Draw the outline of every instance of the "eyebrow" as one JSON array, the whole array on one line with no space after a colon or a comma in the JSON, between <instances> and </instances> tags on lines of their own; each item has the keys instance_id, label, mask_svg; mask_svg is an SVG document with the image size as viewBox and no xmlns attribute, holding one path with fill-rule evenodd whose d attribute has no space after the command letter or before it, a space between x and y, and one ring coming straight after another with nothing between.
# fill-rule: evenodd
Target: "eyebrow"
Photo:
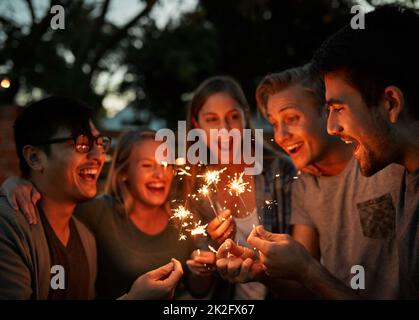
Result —
<instances>
[{"instance_id":1,"label":"eyebrow","mask_svg":"<svg viewBox=\"0 0 419 320\"><path fill-rule=\"evenodd\" d=\"M332 99L328 99L326 102L326 105L341 104L345 104L345 102L341 100L334 98L330 98Z\"/></svg>"},{"instance_id":2,"label":"eyebrow","mask_svg":"<svg viewBox=\"0 0 419 320\"><path fill-rule=\"evenodd\" d=\"M236 108L233 108L226 112L226 114L233 112L240 112L240 109ZM215 112L204 112L203 114L204 116L207 115L219 115Z\"/></svg>"},{"instance_id":3,"label":"eyebrow","mask_svg":"<svg viewBox=\"0 0 419 320\"><path fill-rule=\"evenodd\" d=\"M294 106L287 106L283 108L278 111L278 113L280 113L288 109L296 109L296 107Z\"/></svg>"}]
</instances>

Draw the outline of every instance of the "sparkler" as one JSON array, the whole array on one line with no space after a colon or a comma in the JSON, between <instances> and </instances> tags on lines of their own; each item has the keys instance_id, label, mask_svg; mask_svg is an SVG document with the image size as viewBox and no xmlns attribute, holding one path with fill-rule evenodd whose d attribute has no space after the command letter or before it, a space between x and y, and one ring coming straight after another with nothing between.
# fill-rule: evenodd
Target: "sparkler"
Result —
<instances>
[{"instance_id":1,"label":"sparkler","mask_svg":"<svg viewBox=\"0 0 419 320\"><path fill-rule=\"evenodd\" d=\"M180 222L179 241L186 240L186 235L182 232L184 227L185 228L191 223L187 221L184 220L191 220L193 217L192 213L183 206L181 205L176 208L172 210L174 214L169 218L172 219L178 219Z\"/></svg>"},{"instance_id":2,"label":"sparkler","mask_svg":"<svg viewBox=\"0 0 419 320\"><path fill-rule=\"evenodd\" d=\"M195 227L192 229L186 230L189 231L192 236L196 235L200 235L207 236L206 229L206 228L208 224L202 225L201 224L201 220L199 220L198 223L195 223Z\"/></svg>"},{"instance_id":3,"label":"sparkler","mask_svg":"<svg viewBox=\"0 0 419 320\"><path fill-rule=\"evenodd\" d=\"M217 249L216 251L211 245L208 245L208 247L210 250L212 252L216 254L217 253Z\"/></svg>"},{"instance_id":4,"label":"sparkler","mask_svg":"<svg viewBox=\"0 0 419 320\"><path fill-rule=\"evenodd\" d=\"M203 175L199 175L196 177L204 177L205 181L208 186L212 184L216 187L217 187L217 183L221 181L220 177L221 176L219 175L227 169L226 167L220 170L209 170Z\"/></svg>"},{"instance_id":5,"label":"sparkler","mask_svg":"<svg viewBox=\"0 0 419 320\"><path fill-rule=\"evenodd\" d=\"M199 193L207 197L207 198L214 213L215 217L218 217L218 214L215 208L212 200L209 194L209 189L208 185L204 185L198 190L198 194Z\"/></svg>"},{"instance_id":6,"label":"sparkler","mask_svg":"<svg viewBox=\"0 0 419 320\"><path fill-rule=\"evenodd\" d=\"M229 189L229 194L231 195L235 194L241 201L243 205L247 212L249 212L249 211L241 195L243 193L246 191L251 191L251 189L246 187L250 184L248 182L244 182L243 178L244 172L242 172L238 177L236 172L234 176L231 180L230 180L227 186Z\"/></svg>"}]
</instances>

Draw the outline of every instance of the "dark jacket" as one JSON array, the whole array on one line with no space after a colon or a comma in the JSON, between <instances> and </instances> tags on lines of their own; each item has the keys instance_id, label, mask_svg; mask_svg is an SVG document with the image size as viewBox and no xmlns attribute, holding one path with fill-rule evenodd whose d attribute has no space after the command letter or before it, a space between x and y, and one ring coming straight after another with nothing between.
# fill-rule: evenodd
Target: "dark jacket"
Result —
<instances>
[{"instance_id":1,"label":"dark jacket","mask_svg":"<svg viewBox=\"0 0 419 320\"><path fill-rule=\"evenodd\" d=\"M40 219L38 224L34 225L29 224L23 214L12 209L8 203L6 197L0 192L0 299L31 299L35 300L42 299L47 299L50 286L51 269L50 254L43 226ZM89 272L89 298L93 299L95 295L94 288L96 277L97 266L96 255L96 246L94 238L85 226L73 217L74 222L85 250L89 268L86 272Z\"/></svg>"}]
</instances>

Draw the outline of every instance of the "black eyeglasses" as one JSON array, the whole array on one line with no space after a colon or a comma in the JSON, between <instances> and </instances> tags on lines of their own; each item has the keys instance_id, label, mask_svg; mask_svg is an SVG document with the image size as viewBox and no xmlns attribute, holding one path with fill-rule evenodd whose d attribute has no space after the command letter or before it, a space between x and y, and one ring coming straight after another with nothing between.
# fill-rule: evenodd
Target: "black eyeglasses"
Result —
<instances>
[{"instance_id":1,"label":"black eyeglasses","mask_svg":"<svg viewBox=\"0 0 419 320\"><path fill-rule=\"evenodd\" d=\"M109 137L100 135L95 137L81 134L75 137L60 138L52 139L46 142L41 143L38 145L45 145L64 142L69 140L73 140L76 151L80 153L88 153L93 147L94 143L105 152L109 151L111 144L111 138Z\"/></svg>"}]
</instances>

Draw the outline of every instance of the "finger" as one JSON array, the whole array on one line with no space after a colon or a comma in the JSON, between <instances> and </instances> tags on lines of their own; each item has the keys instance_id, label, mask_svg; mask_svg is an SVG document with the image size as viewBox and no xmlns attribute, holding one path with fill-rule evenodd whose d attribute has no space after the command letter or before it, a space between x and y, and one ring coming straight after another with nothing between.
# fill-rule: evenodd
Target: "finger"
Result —
<instances>
[{"instance_id":1,"label":"finger","mask_svg":"<svg viewBox=\"0 0 419 320\"><path fill-rule=\"evenodd\" d=\"M32 205L31 200L30 193L26 192L26 189L25 191L17 194L17 199L19 207L25 216L29 221L29 222L33 223L32 215L30 212L30 206Z\"/></svg>"},{"instance_id":2,"label":"finger","mask_svg":"<svg viewBox=\"0 0 419 320\"><path fill-rule=\"evenodd\" d=\"M169 263L156 269L149 271L148 274L152 279L157 280L161 279L165 277L171 273L174 269L174 267L173 262L169 262Z\"/></svg>"},{"instance_id":3,"label":"finger","mask_svg":"<svg viewBox=\"0 0 419 320\"><path fill-rule=\"evenodd\" d=\"M183 274L183 268L181 262L176 259L172 258L171 260L174 266L174 271L177 271Z\"/></svg>"},{"instance_id":4,"label":"finger","mask_svg":"<svg viewBox=\"0 0 419 320\"><path fill-rule=\"evenodd\" d=\"M9 204L15 211L18 211L19 209L15 195L12 193L7 192L6 197Z\"/></svg>"},{"instance_id":5,"label":"finger","mask_svg":"<svg viewBox=\"0 0 419 320\"><path fill-rule=\"evenodd\" d=\"M217 217L219 218L219 220L223 221L232 216L231 213L232 212L228 209L224 210L220 213L219 213Z\"/></svg>"},{"instance_id":6,"label":"finger","mask_svg":"<svg viewBox=\"0 0 419 320\"><path fill-rule=\"evenodd\" d=\"M239 258L231 258L228 263L227 268L227 270L229 278L233 279L237 277L239 275L242 262L243 262L243 260Z\"/></svg>"},{"instance_id":7,"label":"finger","mask_svg":"<svg viewBox=\"0 0 419 320\"><path fill-rule=\"evenodd\" d=\"M225 279L226 279L227 275L227 270L228 260L227 258L217 259L216 264L217 270L221 277Z\"/></svg>"},{"instance_id":8,"label":"finger","mask_svg":"<svg viewBox=\"0 0 419 320\"><path fill-rule=\"evenodd\" d=\"M231 225L233 223L233 219L231 215L229 218L228 218L220 224L214 229L210 231L209 229L208 231L213 239L217 239L224 235L224 234Z\"/></svg>"},{"instance_id":9,"label":"finger","mask_svg":"<svg viewBox=\"0 0 419 320\"><path fill-rule=\"evenodd\" d=\"M218 214L217 217L212 220L209 224L207 228L208 231L212 231L218 228L221 223L222 223L231 216L231 211L227 209Z\"/></svg>"},{"instance_id":10,"label":"finger","mask_svg":"<svg viewBox=\"0 0 419 320\"><path fill-rule=\"evenodd\" d=\"M212 256L199 256L194 259L195 262L202 264L212 265L215 264L215 254Z\"/></svg>"},{"instance_id":11,"label":"finger","mask_svg":"<svg viewBox=\"0 0 419 320\"><path fill-rule=\"evenodd\" d=\"M216 258L219 259L225 258L230 254L231 248L235 246L235 242L230 239L227 239L219 248L216 254Z\"/></svg>"},{"instance_id":12,"label":"finger","mask_svg":"<svg viewBox=\"0 0 419 320\"><path fill-rule=\"evenodd\" d=\"M260 238L259 237L256 230L253 230L250 234L247 240L248 243L252 246L259 250L259 251L264 252L266 251L267 241Z\"/></svg>"},{"instance_id":13,"label":"finger","mask_svg":"<svg viewBox=\"0 0 419 320\"><path fill-rule=\"evenodd\" d=\"M240 282L246 282L252 280L251 277L250 273L251 267L254 261L252 259L248 258L245 260L244 260L241 266L240 272L237 278L237 281Z\"/></svg>"},{"instance_id":14,"label":"finger","mask_svg":"<svg viewBox=\"0 0 419 320\"><path fill-rule=\"evenodd\" d=\"M37 223L36 206L36 202L40 199L40 195L34 187L31 194L31 203L28 204L29 210L33 223ZM34 203L34 199L36 200Z\"/></svg>"},{"instance_id":15,"label":"finger","mask_svg":"<svg viewBox=\"0 0 419 320\"><path fill-rule=\"evenodd\" d=\"M175 286L179 280L180 280L183 275L183 269L181 263L177 260L172 258L172 263L174 267L173 270L166 279L163 280L164 285L171 286Z\"/></svg>"},{"instance_id":16,"label":"finger","mask_svg":"<svg viewBox=\"0 0 419 320\"><path fill-rule=\"evenodd\" d=\"M33 186L31 196L32 202L35 206L36 204L41 198L41 193L34 187Z\"/></svg>"},{"instance_id":17,"label":"finger","mask_svg":"<svg viewBox=\"0 0 419 320\"><path fill-rule=\"evenodd\" d=\"M215 240L218 243L222 243L226 240L228 239L232 239L234 238L235 230L235 225L234 223L230 225L228 229L225 233Z\"/></svg>"},{"instance_id":18,"label":"finger","mask_svg":"<svg viewBox=\"0 0 419 320\"><path fill-rule=\"evenodd\" d=\"M33 215L34 223L36 224L38 221L36 211L36 206L37 202L41 199L41 193L36 190L38 189L34 188L32 190L32 197L31 195L32 203L33 205L31 206L32 210L31 210Z\"/></svg>"}]
</instances>

